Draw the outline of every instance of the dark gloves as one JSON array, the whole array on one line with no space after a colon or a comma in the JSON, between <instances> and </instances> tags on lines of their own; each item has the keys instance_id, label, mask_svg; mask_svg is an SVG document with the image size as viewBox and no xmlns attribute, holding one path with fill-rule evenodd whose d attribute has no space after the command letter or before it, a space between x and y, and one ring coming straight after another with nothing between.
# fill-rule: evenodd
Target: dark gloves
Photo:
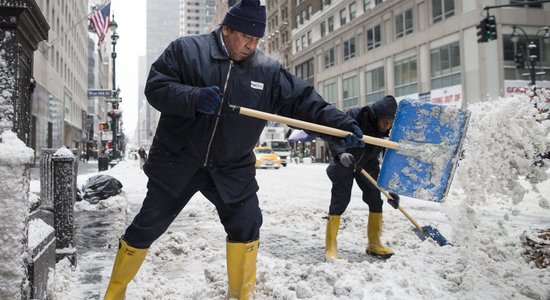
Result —
<instances>
[{"instance_id":1,"label":"dark gloves","mask_svg":"<svg viewBox=\"0 0 550 300\"><path fill-rule=\"evenodd\" d=\"M389 192L391 193L389 193L393 200L388 199L388 202L393 208L398 209L399 207L400 198L399 195Z\"/></svg>"},{"instance_id":2,"label":"dark gloves","mask_svg":"<svg viewBox=\"0 0 550 300\"><path fill-rule=\"evenodd\" d=\"M341 140L340 142L340 146L344 148L364 147L365 143L361 140L363 134L361 130L357 125L353 124L352 123L350 130L353 134L348 135L346 138Z\"/></svg>"},{"instance_id":3,"label":"dark gloves","mask_svg":"<svg viewBox=\"0 0 550 300\"><path fill-rule=\"evenodd\" d=\"M338 157L340 161L341 164L345 167L354 167L355 163L355 159L353 155L349 153L341 153Z\"/></svg>"},{"instance_id":4,"label":"dark gloves","mask_svg":"<svg viewBox=\"0 0 550 300\"><path fill-rule=\"evenodd\" d=\"M216 86L211 86L209 87L199 88L198 97L196 104L196 111L208 115L212 115L216 113L216 110L221 101L220 94L220 89Z\"/></svg>"}]
</instances>

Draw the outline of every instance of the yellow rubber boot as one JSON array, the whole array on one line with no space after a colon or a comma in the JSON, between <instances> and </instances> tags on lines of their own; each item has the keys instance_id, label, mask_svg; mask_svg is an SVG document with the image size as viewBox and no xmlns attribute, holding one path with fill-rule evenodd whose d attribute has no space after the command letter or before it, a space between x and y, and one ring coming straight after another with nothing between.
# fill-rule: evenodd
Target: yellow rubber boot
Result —
<instances>
[{"instance_id":1,"label":"yellow rubber boot","mask_svg":"<svg viewBox=\"0 0 550 300\"><path fill-rule=\"evenodd\" d=\"M392 256L394 253L390 248L383 246L380 240L381 235L382 231L382 226L383 222L382 213L376 213L370 212L368 219L368 246L366 250L367 254L386 259Z\"/></svg>"},{"instance_id":2,"label":"yellow rubber boot","mask_svg":"<svg viewBox=\"0 0 550 300\"><path fill-rule=\"evenodd\" d=\"M244 300L253 299L256 277L256 262L258 250L259 240L244 243L236 242L232 242L228 240L226 244L226 251L228 282L228 288L227 299L235 299Z\"/></svg>"},{"instance_id":3,"label":"yellow rubber boot","mask_svg":"<svg viewBox=\"0 0 550 300\"><path fill-rule=\"evenodd\" d=\"M340 215L329 215L327 220L326 231L325 254L325 261L335 260L339 258L337 251L337 237L340 221Z\"/></svg>"},{"instance_id":4,"label":"yellow rubber boot","mask_svg":"<svg viewBox=\"0 0 550 300\"><path fill-rule=\"evenodd\" d=\"M127 285L134 277L137 273L147 253L148 249L140 249L129 246L123 239L119 239L119 248L117 252L109 284L104 299L107 300L123 300L125 297Z\"/></svg>"}]
</instances>

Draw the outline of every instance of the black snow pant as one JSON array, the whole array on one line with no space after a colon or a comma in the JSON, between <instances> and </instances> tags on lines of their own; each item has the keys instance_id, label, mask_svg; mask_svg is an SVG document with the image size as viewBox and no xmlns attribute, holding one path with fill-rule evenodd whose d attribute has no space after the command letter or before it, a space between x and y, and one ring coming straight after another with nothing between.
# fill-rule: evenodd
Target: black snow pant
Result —
<instances>
[{"instance_id":1,"label":"black snow pant","mask_svg":"<svg viewBox=\"0 0 550 300\"><path fill-rule=\"evenodd\" d=\"M140 211L126 230L123 239L131 246L137 248L149 248L152 243L163 234L196 192L200 191L216 208L221 222L227 234L228 240L236 242L248 242L259 238L259 231L262 224L262 216L256 193L241 202L227 204L223 202L208 171L200 168L188 183L180 197L175 198L168 192L150 180L147 186L148 190Z\"/></svg>"},{"instance_id":2,"label":"black snow pant","mask_svg":"<svg viewBox=\"0 0 550 300\"><path fill-rule=\"evenodd\" d=\"M351 194L354 178L362 192L362 199L369 207L369 212L381 213L382 211L383 202L380 195L380 191L373 185L363 175L358 172L354 172L352 168L345 167L335 162L331 162L327 168L327 174L332 182L331 199L329 210L329 215L342 215L345 211L351 200ZM377 179L380 171L378 160L374 160L363 166L365 171L374 178Z\"/></svg>"}]
</instances>

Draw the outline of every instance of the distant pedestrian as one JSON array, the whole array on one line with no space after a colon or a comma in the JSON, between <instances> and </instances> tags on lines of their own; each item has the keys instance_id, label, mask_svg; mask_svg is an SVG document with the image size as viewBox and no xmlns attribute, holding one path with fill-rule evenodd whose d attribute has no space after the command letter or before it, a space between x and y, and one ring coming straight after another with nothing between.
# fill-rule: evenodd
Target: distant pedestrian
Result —
<instances>
[{"instance_id":1,"label":"distant pedestrian","mask_svg":"<svg viewBox=\"0 0 550 300\"><path fill-rule=\"evenodd\" d=\"M143 169L143 167L147 158L147 153L143 147L140 147L139 151L138 149L138 153L140 160L140 168Z\"/></svg>"},{"instance_id":2,"label":"distant pedestrian","mask_svg":"<svg viewBox=\"0 0 550 300\"><path fill-rule=\"evenodd\" d=\"M88 163L89 158L87 152L85 151L84 150L81 154L81 159L83 162L84 163Z\"/></svg>"}]
</instances>

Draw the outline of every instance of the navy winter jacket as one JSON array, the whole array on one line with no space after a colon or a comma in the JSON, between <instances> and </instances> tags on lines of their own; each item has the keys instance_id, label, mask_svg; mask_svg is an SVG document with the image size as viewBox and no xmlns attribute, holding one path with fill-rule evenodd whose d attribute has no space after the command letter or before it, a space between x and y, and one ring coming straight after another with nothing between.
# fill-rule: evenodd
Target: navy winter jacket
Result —
<instances>
[{"instance_id":1,"label":"navy winter jacket","mask_svg":"<svg viewBox=\"0 0 550 300\"><path fill-rule=\"evenodd\" d=\"M222 92L222 107L231 104L347 130L356 121L324 101L308 83L290 74L277 62L257 50L252 56L241 62L232 62L221 47L220 28L209 34L179 38L171 43L151 67L145 89L148 102L161 113L153 143L144 169L149 178L165 188L176 197L180 195L185 185L198 168L207 168L224 202L231 203L241 201L257 191L258 187L255 177L255 158L253 151L266 121L224 111L215 116L208 116L195 112L198 99L198 87L218 86Z\"/></svg>"}]
</instances>

